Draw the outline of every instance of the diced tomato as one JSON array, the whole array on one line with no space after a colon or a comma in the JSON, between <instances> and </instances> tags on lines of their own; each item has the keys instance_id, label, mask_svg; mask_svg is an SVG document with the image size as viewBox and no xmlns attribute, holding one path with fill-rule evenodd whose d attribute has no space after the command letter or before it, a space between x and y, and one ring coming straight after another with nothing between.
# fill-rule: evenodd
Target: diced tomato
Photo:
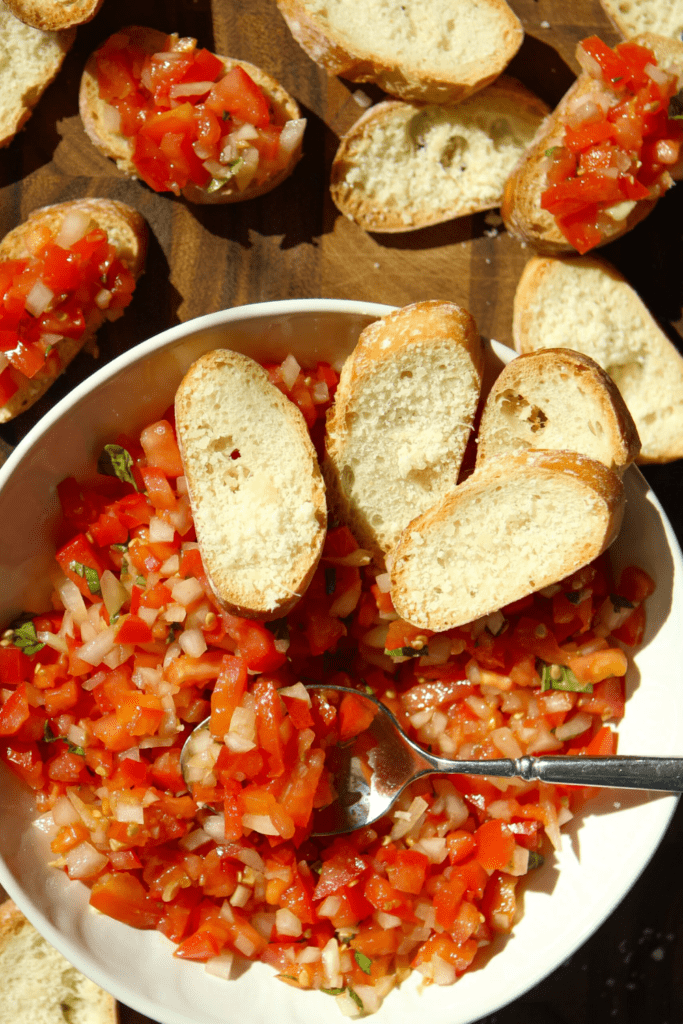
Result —
<instances>
[{"instance_id":1,"label":"diced tomato","mask_svg":"<svg viewBox=\"0 0 683 1024\"><path fill-rule=\"evenodd\" d=\"M476 857L480 864L487 870L503 870L510 862L514 853L515 845L514 835L510 831L505 823L496 818L481 825L477 830L474 836L476 843Z\"/></svg>"},{"instance_id":2,"label":"diced tomato","mask_svg":"<svg viewBox=\"0 0 683 1024\"><path fill-rule=\"evenodd\" d=\"M90 903L94 908L126 924L143 929L156 928L161 916L161 906L149 898L143 885L136 877L128 872L117 872L106 874L94 882L91 890Z\"/></svg>"},{"instance_id":3,"label":"diced tomato","mask_svg":"<svg viewBox=\"0 0 683 1024\"><path fill-rule=\"evenodd\" d=\"M228 72L214 85L205 102L206 107L220 118L227 114L260 128L266 127L270 120L270 112L267 100L263 93L241 66L237 65Z\"/></svg>"},{"instance_id":4,"label":"diced tomato","mask_svg":"<svg viewBox=\"0 0 683 1024\"><path fill-rule=\"evenodd\" d=\"M26 687L26 683L22 681L10 695L0 708L0 736L8 736L17 733L22 725L29 719L29 707Z\"/></svg>"},{"instance_id":5,"label":"diced tomato","mask_svg":"<svg viewBox=\"0 0 683 1024\"><path fill-rule=\"evenodd\" d=\"M226 654L223 658L219 673L211 697L211 716L210 725L211 733L217 737L223 737L229 731L233 713L240 703L247 686L247 662L242 658Z\"/></svg>"}]
</instances>

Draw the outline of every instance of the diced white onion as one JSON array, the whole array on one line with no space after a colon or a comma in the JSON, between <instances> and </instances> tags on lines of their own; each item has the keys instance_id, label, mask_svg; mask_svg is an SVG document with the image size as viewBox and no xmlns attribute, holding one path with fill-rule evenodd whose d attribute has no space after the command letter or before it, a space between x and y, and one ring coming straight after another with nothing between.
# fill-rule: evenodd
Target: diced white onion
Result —
<instances>
[{"instance_id":1,"label":"diced white onion","mask_svg":"<svg viewBox=\"0 0 683 1024\"><path fill-rule=\"evenodd\" d=\"M670 75L666 71L651 63L645 65L644 70L645 74L654 82L661 86L667 86L670 79Z\"/></svg>"},{"instance_id":2,"label":"diced white onion","mask_svg":"<svg viewBox=\"0 0 683 1024\"><path fill-rule=\"evenodd\" d=\"M68 646L65 637L48 631L37 630L36 634L37 640L58 651L65 654L68 653Z\"/></svg>"},{"instance_id":3,"label":"diced white onion","mask_svg":"<svg viewBox=\"0 0 683 1024\"><path fill-rule=\"evenodd\" d=\"M445 635L437 635L430 638L425 652L420 658L419 665L432 665L445 664L450 658L452 639Z\"/></svg>"},{"instance_id":4,"label":"diced white onion","mask_svg":"<svg viewBox=\"0 0 683 1024\"><path fill-rule=\"evenodd\" d=\"M89 664L96 665L100 664L105 656L115 647L115 636L117 627L113 626L107 627L94 638L81 646L77 651L78 657Z\"/></svg>"},{"instance_id":5,"label":"diced white onion","mask_svg":"<svg viewBox=\"0 0 683 1024\"><path fill-rule=\"evenodd\" d=\"M198 628L185 629L179 636L178 641L182 649L189 657L198 658L206 651L207 647L202 631Z\"/></svg>"},{"instance_id":6,"label":"diced white onion","mask_svg":"<svg viewBox=\"0 0 683 1024\"><path fill-rule=\"evenodd\" d=\"M169 91L169 95L172 100L182 96L202 96L209 92L213 87L214 83L209 81L200 81L198 82L178 83L172 86Z\"/></svg>"},{"instance_id":7,"label":"diced white onion","mask_svg":"<svg viewBox=\"0 0 683 1024\"><path fill-rule=\"evenodd\" d=\"M69 798L65 796L60 796L52 809L52 814L56 824L60 826L74 823L81 820L81 816Z\"/></svg>"},{"instance_id":8,"label":"diced white onion","mask_svg":"<svg viewBox=\"0 0 683 1024\"><path fill-rule=\"evenodd\" d=\"M94 299L96 305L100 310L108 309L112 298L113 293L109 290L104 288L99 290Z\"/></svg>"},{"instance_id":9,"label":"diced white onion","mask_svg":"<svg viewBox=\"0 0 683 1024\"><path fill-rule=\"evenodd\" d=\"M224 952L211 958L205 962L205 971L209 974L220 978L224 980L230 980L231 973L234 957L233 952Z\"/></svg>"},{"instance_id":10,"label":"diced white onion","mask_svg":"<svg viewBox=\"0 0 683 1024\"><path fill-rule=\"evenodd\" d=\"M39 279L35 283L31 289L25 301L25 307L28 312L35 317L39 316L45 312L54 298L54 292Z\"/></svg>"},{"instance_id":11,"label":"diced white onion","mask_svg":"<svg viewBox=\"0 0 683 1024\"><path fill-rule=\"evenodd\" d=\"M337 914L341 906L341 898L335 895L331 895L324 899L322 903L317 910L318 917L332 918Z\"/></svg>"},{"instance_id":12,"label":"diced white onion","mask_svg":"<svg viewBox=\"0 0 683 1024\"><path fill-rule=\"evenodd\" d=\"M118 791L113 791L110 796L110 800L115 820L122 822L138 824L144 824L144 809L141 803L137 798L126 792Z\"/></svg>"},{"instance_id":13,"label":"diced white onion","mask_svg":"<svg viewBox=\"0 0 683 1024\"><path fill-rule=\"evenodd\" d=\"M389 930L393 928L400 927L402 922L401 918L378 909L373 915L376 921L383 930Z\"/></svg>"},{"instance_id":14,"label":"diced white onion","mask_svg":"<svg viewBox=\"0 0 683 1024\"><path fill-rule=\"evenodd\" d=\"M586 52L582 44L578 44L576 51L576 59L584 71L593 78L599 81L602 81L602 70L598 61Z\"/></svg>"},{"instance_id":15,"label":"diced white onion","mask_svg":"<svg viewBox=\"0 0 683 1024\"><path fill-rule=\"evenodd\" d=\"M241 162L234 175L235 184L238 190L242 191L247 188L253 179L258 168L259 160L259 151L253 147L248 147L240 152Z\"/></svg>"},{"instance_id":16,"label":"diced white onion","mask_svg":"<svg viewBox=\"0 0 683 1024\"><path fill-rule=\"evenodd\" d=\"M89 842L83 841L66 853L65 857L66 867L70 878L74 879L94 877L108 864L108 857L100 852Z\"/></svg>"},{"instance_id":17,"label":"diced white onion","mask_svg":"<svg viewBox=\"0 0 683 1024\"><path fill-rule=\"evenodd\" d=\"M62 576L55 584L57 590L65 609L71 613L76 624L80 626L87 618L87 610L83 596L74 582L65 576Z\"/></svg>"},{"instance_id":18,"label":"diced white onion","mask_svg":"<svg viewBox=\"0 0 683 1024\"><path fill-rule=\"evenodd\" d=\"M334 988L341 987L340 960L340 955L339 946L336 938L332 937L322 949L322 960L326 987Z\"/></svg>"},{"instance_id":19,"label":"diced white onion","mask_svg":"<svg viewBox=\"0 0 683 1024\"><path fill-rule=\"evenodd\" d=\"M52 812L46 812L33 821L33 826L44 834L48 838L52 839L59 833L60 825L55 822Z\"/></svg>"},{"instance_id":20,"label":"diced white onion","mask_svg":"<svg viewBox=\"0 0 683 1024\"><path fill-rule=\"evenodd\" d=\"M330 399L328 384L324 381L319 381L314 384L312 392L312 399L315 404L323 404Z\"/></svg>"},{"instance_id":21,"label":"diced white onion","mask_svg":"<svg viewBox=\"0 0 683 1024\"><path fill-rule=\"evenodd\" d=\"M250 829L264 835L279 835L278 831L269 815L245 814L242 817L242 824L245 828Z\"/></svg>"},{"instance_id":22,"label":"diced white onion","mask_svg":"<svg viewBox=\"0 0 683 1024\"><path fill-rule=\"evenodd\" d=\"M229 137L231 141L251 141L259 137L258 129L253 125L245 121L244 123L232 132L231 132Z\"/></svg>"},{"instance_id":23,"label":"diced white onion","mask_svg":"<svg viewBox=\"0 0 683 1024\"><path fill-rule=\"evenodd\" d=\"M375 582L378 588L381 593L389 593L391 588L391 577L389 573L384 573L376 576Z\"/></svg>"},{"instance_id":24,"label":"diced white onion","mask_svg":"<svg viewBox=\"0 0 683 1024\"><path fill-rule=\"evenodd\" d=\"M329 615L340 618L345 618L353 612L357 605L361 595L361 582L359 577L356 582L335 599L329 609Z\"/></svg>"},{"instance_id":25,"label":"diced white onion","mask_svg":"<svg viewBox=\"0 0 683 1024\"><path fill-rule=\"evenodd\" d=\"M128 592L119 579L111 570L106 569L100 578L100 586L104 604L110 619L119 612L124 603L128 600L129 596Z\"/></svg>"},{"instance_id":26,"label":"diced white onion","mask_svg":"<svg viewBox=\"0 0 683 1024\"><path fill-rule=\"evenodd\" d=\"M208 835L217 842L223 842L225 838L225 819L223 813L210 816L204 823L203 828Z\"/></svg>"},{"instance_id":27,"label":"diced white onion","mask_svg":"<svg viewBox=\"0 0 683 1024\"><path fill-rule=\"evenodd\" d=\"M287 161L293 152L301 145L306 125L306 119L294 119L286 122L281 131L279 142L279 154L284 164Z\"/></svg>"},{"instance_id":28,"label":"diced white onion","mask_svg":"<svg viewBox=\"0 0 683 1024\"><path fill-rule=\"evenodd\" d=\"M278 693L282 696L286 696L304 701L309 707L312 705L310 694L302 682L298 682L291 686L279 688Z\"/></svg>"},{"instance_id":29,"label":"diced white onion","mask_svg":"<svg viewBox=\"0 0 683 1024\"><path fill-rule=\"evenodd\" d=\"M203 589L197 578L191 577L173 584L171 589L173 601L186 607L203 596Z\"/></svg>"},{"instance_id":30,"label":"diced white onion","mask_svg":"<svg viewBox=\"0 0 683 1024\"><path fill-rule=\"evenodd\" d=\"M157 516L152 516L149 525L149 538L151 542L156 542L169 543L173 541L174 537L174 530L172 526Z\"/></svg>"},{"instance_id":31,"label":"diced white onion","mask_svg":"<svg viewBox=\"0 0 683 1024\"><path fill-rule=\"evenodd\" d=\"M579 712L574 716L555 728L555 735L557 739L563 742L582 734L591 726L594 717L584 712Z\"/></svg>"},{"instance_id":32,"label":"diced white onion","mask_svg":"<svg viewBox=\"0 0 683 1024\"><path fill-rule=\"evenodd\" d=\"M293 937L298 937L302 934L303 928L301 920L291 911L287 908L281 908L276 911L275 918L275 924L277 932L282 935Z\"/></svg>"},{"instance_id":33,"label":"diced white onion","mask_svg":"<svg viewBox=\"0 0 683 1024\"><path fill-rule=\"evenodd\" d=\"M283 362L280 367L280 372L284 383L288 390L291 390L301 370L301 368L294 356L290 353Z\"/></svg>"},{"instance_id":34,"label":"diced white onion","mask_svg":"<svg viewBox=\"0 0 683 1024\"><path fill-rule=\"evenodd\" d=\"M82 210L72 209L67 213L62 222L60 229L55 238L55 244L65 249L69 248L87 234L93 225L91 217Z\"/></svg>"},{"instance_id":35,"label":"diced white onion","mask_svg":"<svg viewBox=\"0 0 683 1024\"><path fill-rule=\"evenodd\" d=\"M266 868L265 863L257 851L250 847L244 846L236 854L238 860L254 870L261 873L265 872Z\"/></svg>"}]
</instances>

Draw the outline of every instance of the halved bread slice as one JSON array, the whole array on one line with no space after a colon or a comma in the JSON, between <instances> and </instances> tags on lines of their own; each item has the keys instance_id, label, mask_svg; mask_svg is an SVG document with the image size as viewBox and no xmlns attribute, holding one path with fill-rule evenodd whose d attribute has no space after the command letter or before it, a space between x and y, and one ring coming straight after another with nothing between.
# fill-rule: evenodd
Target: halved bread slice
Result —
<instances>
[{"instance_id":1,"label":"halved bread slice","mask_svg":"<svg viewBox=\"0 0 683 1024\"><path fill-rule=\"evenodd\" d=\"M619 32L626 38L647 32L651 32L677 39L683 38L683 0L620 0L600 0L603 9Z\"/></svg>"},{"instance_id":2,"label":"halved bread slice","mask_svg":"<svg viewBox=\"0 0 683 1024\"><path fill-rule=\"evenodd\" d=\"M63 30L90 21L101 7L103 0L4 0L8 8L12 11L14 15L27 25L47 31Z\"/></svg>"},{"instance_id":3,"label":"halved bread slice","mask_svg":"<svg viewBox=\"0 0 683 1024\"><path fill-rule=\"evenodd\" d=\"M343 137L332 165L331 194L338 210L368 231L391 232L412 230L500 206L505 180L533 138L549 108L516 80L502 76L493 84L456 105L428 105L388 100L371 107Z\"/></svg>"},{"instance_id":4,"label":"halved bread slice","mask_svg":"<svg viewBox=\"0 0 683 1024\"><path fill-rule=\"evenodd\" d=\"M266 373L255 361L239 353L223 349L206 353L189 368L175 396L177 433L199 545L207 575L220 603L231 612L265 620L279 618L292 608L306 590L320 557L326 529L325 489L315 452L301 411L270 382Z\"/></svg>"},{"instance_id":5,"label":"halved bread slice","mask_svg":"<svg viewBox=\"0 0 683 1024\"><path fill-rule=\"evenodd\" d=\"M635 424L617 387L607 373L591 358L578 352L562 348L546 348L517 357L507 365L496 380L486 400L477 436L477 467L490 458L520 450L537 449L572 450L588 455L621 474L639 454L640 442Z\"/></svg>"},{"instance_id":6,"label":"halved bread slice","mask_svg":"<svg viewBox=\"0 0 683 1024\"><path fill-rule=\"evenodd\" d=\"M575 251L556 223L554 216L540 206L541 196L547 186L547 174L550 163L547 155L552 149L563 145L566 119L583 101L594 100L606 91L589 74L582 72L541 127L535 139L506 182L501 212L506 227L510 234L542 253L552 255ZM619 237L630 230L650 213L659 199L655 197L632 202L615 204L610 214L603 217L604 236L600 244L605 244ZM638 37L636 41L651 49L657 59L657 66L677 75L679 90L683 85L683 41L647 33ZM659 177L671 184L671 179L665 170Z\"/></svg>"},{"instance_id":7,"label":"halved bread slice","mask_svg":"<svg viewBox=\"0 0 683 1024\"><path fill-rule=\"evenodd\" d=\"M470 478L407 526L394 551L391 572L391 593L395 609L402 618L418 627L439 631L463 625L560 580L597 557L617 536L623 513L623 488L620 477L601 463L575 452L523 451L485 461Z\"/></svg>"},{"instance_id":8,"label":"halved bread slice","mask_svg":"<svg viewBox=\"0 0 683 1024\"><path fill-rule=\"evenodd\" d=\"M0 147L8 145L30 116L35 106L45 90L56 76L75 38L75 29L69 29L59 32L43 30L24 23L0 0L0 83L2 90L2 101L0 115Z\"/></svg>"},{"instance_id":9,"label":"halved bread slice","mask_svg":"<svg viewBox=\"0 0 683 1024\"><path fill-rule=\"evenodd\" d=\"M504 0L378 0L372 5L370 18L365 0L277 0L278 6L294 37L310 57L330 74L359 82L374 82L392 96L435 103L455 102L492 82L504 69L522 44L523 36L522 24Z\"/></svg>"},{"instance_id":10,"label":"halved bread slice","mask_svg":"<svg viewBox=\"0 0 683 1024\"><path fill-rule=\"evenodd\" d=\"M118 257L136 279L143 273L146 257L148 233L145 220L135 209L119 201L101 198L86 198L43 207L33 211L26 220L9 232L0 242L0 261L26 258L29 253L27 244L36 228L46 226L55 238L67 218L79 217L84 225L82 233L95 227L104 230ZM47 390L57 377L84 347L92 342L98 330L107 319L116 319L122 311L95 307L87 314L84 334L77 338L65 337L51 342L59 358L56 362L48 362L31 378L16 374L17 391L0 407L0 423L8 421L34 404Z\"/></svg>"},{"instance_id":11,"label":"halved bread slice","mask_svg":"<svg viewBox=\"0 0 683 1024\"><path fill-rule=\"evenodd\" d=\"M599 363L616 384L634 421L640 437L641 449L636 461L640 463L662 463L683 457L683 357L656 322L630 284L608 262L596 257L575 257L568 258L534 257L525 266L515 294L513 318L513 336L516 349L523 353L559 346L579 350Z\"/></svg>"},{"instance_id":12,"label":"halved bread slice","mask_svg":"<svg viewBox=\"0 0 683 1024\"><path fill-rule=\"evenodd\" d=\"M115 998L84 976L63 957L61 953L48 943L11 900L5 900L0 906L0 977L2 981L2 998L0 1002L0 1024L113 1024L117 1024L118 1016Z\"/></svg>"},{"instance_id":13,"label":"halved bread slice","mask_svg":"<svg viewBox=\"0 0 683 1024\"><path fill-rule=\"evenodd\" d=\"M106 156L115 162L120 171L137 178L138 172L134 160L134 141L120 131L118 110L100 97L97 73L97 50L87 60L81 79L79 94L79 111L86 133L95 146ZM223 186L212 190L199 186L190 180L181 193L191 202L202 205L231 203L255 198L270 191L289 176L301 157L302 149L300 140L292 150L283 166L260 184L250 184L241 189L236 186L236 177L227 178ZM218 55L226 73L237 66L241 67L264 94L273 112L273 123L280 127L291 121L301 121L301 114L297 102L270 74L248 62ZM169 38L167 34L155 29L138 26L128 26L115 33L149 54L166 51Z\"/></svg>"},{"instance_id":14,"label":"halved bread slice","mask_svg":"<svg viewBox=\"0 0 683 1024\"><path fill-rule=\"evenodd\" d=\"M407 524L456 484L479 398L483 366L483 349L474 320L468 312L452 302L432 300L406 306L367 326L343 368L333 408L328 416L325 459L323 465L331 512L350 527L360 545L371 551L380 564Z\"/></svg>"}]
</instances>

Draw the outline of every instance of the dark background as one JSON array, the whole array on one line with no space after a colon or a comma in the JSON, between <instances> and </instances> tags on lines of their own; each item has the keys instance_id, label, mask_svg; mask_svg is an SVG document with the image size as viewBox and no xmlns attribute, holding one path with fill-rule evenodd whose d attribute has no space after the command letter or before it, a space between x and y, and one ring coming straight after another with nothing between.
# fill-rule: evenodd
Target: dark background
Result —
<instances>
[{"instance_id":1,"label":"dark background","mask_svg":"<svg viewBox=\"0 0 683 1024\"><path fill-rule=\"evenodd\" d=\"M337 214L327 190L329 167L340 136L363 111L354 96L380 97L378 90L328 78L295 44L272 0L108 0L91 24L82 27L58 77L42 98L27 126L0 155L0 237L40 205L86 196L109 196L132 204L147 218L151 234L147 271L124 318L100 331L98 362L82 353L42 400L11 423L0 426L0 463L44 412L99 365L163 329L214 310L256 301L294 297L352 298L400 305L427 298L453 299L471 310L483 336L511 344L512 297L528 253L505 233L493 217L482 214L421 231L396 235L369 235ZM126 178L88 142L78 116L78 83L87 55L117 28L134 23L194 36L211 50L255 62L276 76L299 100L308 119L304 158L292 177L272 193L252 202L220 207L195 207ZM541 984L479 1024L683 1024L683 809L679 807L665 838L633 890L589 941ZM610 44L619 39L596 0L510 0L526 29L525 42L508 70L554 106L573 79L577 66L573 56L576 42L595 31ZM645 222L602 251L626 276L681 350L683 187L668 192ZM683 541L683 463L645 467L644 472ZM121 1024L147 1024L147 1018L121 1005Z\"/></svg>"}]
</instances>

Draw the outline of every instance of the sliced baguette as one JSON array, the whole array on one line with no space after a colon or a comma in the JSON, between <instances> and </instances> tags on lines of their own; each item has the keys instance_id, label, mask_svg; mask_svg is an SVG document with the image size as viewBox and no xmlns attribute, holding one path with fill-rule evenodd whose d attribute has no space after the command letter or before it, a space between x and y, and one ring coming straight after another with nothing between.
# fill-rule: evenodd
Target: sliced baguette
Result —
<instances>
[{"instance_id":1,"label":"sliced baguette","mask_svg":"<svg viewBox=\"0 0 683 1024\"><path fill-rule=\"evenodd\" d=\"M516 290L513 314L513 337L517 351L524 353L560 346L579 350L594 359L610 376L618 387L638 430L642 449L636 460L640 463L664 463L683 457L683 358L653 318L634 290L616 270L599 257L576 257L562 259L535 256L527 263Z\"/></svg>"},{"instance_id":2,"label":"sliced baguette","mask_svg":"<svg viewBox=\"0 0 683 1024\"><path fill-rule=\"evenodd\" d=\"M326 530L326 506L324 485L313 446L301 411L270 382L265 371L249 357L227 350L216 350L203 355L187 372L177 392L175 402L177 430L198 541L208 578L221 605L231 612L265 620L279 618L288 612L305 592L319 559Z\"/></svg>"},{"instance_id":3,"label":"sliced baguette","mask_svg":"<svg viewBox=\"0 0 683 1024\"><path fill-rule=\"evenodd\" d=\"M2 90L2 101L0 113L0 148L8 145L30 116L35 106L47 87L55 78L75 38L75 30L71 29L59 32L47 31L26 24L17 18L10 8L0 0L0 83Z\"/></svg>"},{"instance_id":4,"label":"sliced baguette","mask_svg":"<svg viewBox=\"0 0 683 1024\"><path fill-rule=\"evenodd\" d=\"M677 39L683 38L683 0L621 0L600 0L603 9L619 32L626 38L649 32Z\"/></svg>"},{"instance_id":5,"label":"sliced baguette","mask_svg":"<svg viewBox=\"0 0 683 1024\"><path fill-rule=\"evenodd\" d=\"M88 22L92 19L101 7L103 0L5 0L6 5L18 19L30 26L47 31L55 31L62 30Z\"/></svg>"},{"instance_id":6,"label":"sliced baguette","mask_svg":"<svg viewBox=\"0 0 683 1024\"><path fill-rule=\"evenodd\" d=\"M508 232L541 253L552 255L575 251L559 228L553 215L540 207L541 196L546 187L549 162L545 152L563 144L565 120L569 112L579 100L594 96L598 87L594 79L582 72L540 129L536 138L506 182L501 213ZM604 216L605 232L601 244L605 244L628 232L655 208L657 197L639 200L631 209L629 204L620 204L613 218ZM650 48L656 55L658 66L678 75L678 88L683 87L683 41L645 33L637 41ZM664 184L672 180L665 173L662 177Z\"/></svg>"},{"instance_id":7,"label":"sliced baguette","mask_svg":"<svg viewBox=\"0 0 683 1024\"><path fill-rule=\"evenodd\" d=\"M473 319L467 311L450 302L433 300L406 306L369 325L362 333L356 347L343 367L333 409L328 416L324 470L331 512L349 526L361 546L371 551L380 565L410 520L433 504L444 493L455 486L478 402L483 368L483 348Z\"/></svg>"},{"instance_id":8,"label":"sliced baguette","mask_svg":"<svg viewBox=\"0 0 683 1024\"><path fill-rule=\"evenodd\" d=\"M114 127L118 119L118 112L100 96L96 71L98 54L96 50L87 61L81 79L79 94L79 111L86 132L92 142L103 154L114 161L119 169L129 176L137 177L138 173L133 159L134 147L133 141ZM197 204L222 204L248 200L269 192L289 176L300 159L302 150L300 142L290 154L287 164L277 173L259 185L249 185L241 191L235 187L233 179L228 179L224 187L210 191L191 182L181 191L186 199ZM220 56L226 73L236 66L241 66L264 93L274 113L273 120L278 126L302 118L298 103L271 75L250 63ZM129 26L121 29L117 35L126 36L136 45L140 46L150 54L164 51L167 47L168 35L157 30L138 26Z\"/></svg>"},{"instance_id":9,"label":"sliced baguette","mask_svg":"<svg viewBox=\"0 0 683 1024\"><path fill-rule=\"evenodd\" d=\"M575 452L525 451L486 460L471 477L407 526L395 549L391 571L391 593L395 609L402 618L418 627L439 631L463 625L560 580L597 557L617 536L623 512L623 488L620 477L601 463Z\"/></svg>"},{"instance_id":10,"label":"sliced baguette","mask_svg":"<svg viewBox=\"0 0 683 1024\"><path fill-rule=\"evenodd\" d=\"M370 18L365 0L277 0L278 6L294 37L310 57L330 74L359 82L374 82L394 97L437 103L453 103L489 84L501 73L521 46L524 33L520 21L503 0L378 0L372 5Z\"/></svg>"},{"instance_id":11,"label":"sliced baguette","mask_svg":"<svg viewBox=\"0 0 683 1024\"><path fill-rule=\"evenodd\" d=\"M546 348L520 356L505 367L495 382L486 400L477 437L477 467L489 458L527 449L575 450L601 462L621 475L627 467L639 455L640 443L634 422L618 389L607 373L591 357L565 348Z\"/></svg>"},{"instance_id":12,"label":"sliced baguette","mask_svg":"<svg viewBox=\"0 0 683 1024\"><path fill-rule=\"evenodd\" d=\"M332 166L331 195L339 211L368 231L389 232L412 230L500 206L506 178L532 140L543 118L548 114L548 107L519 83L503 76L490 86L456 105L428 105L386 100L369 109L343 137Z\"/></svg>"},{"instance_id":13,"label":"sliced baguette","mask_svg":"<svg viewBox=\"0 0 683 1024\"><path fill-rule=\"evenodd\" d=\"M115 247L118 257L137 279L144 269L147 246L147 227L143 217L128 205L109 199L96 198L76 200L41 208L32 212L26 220L11 231L0 242L0 261L25 258L28 254L27 244L34 229L45 224L55 237L68 214L78 212L90 219L93 225L102 228L107 234L109 242ZM15 380L20 387L0 409L0 423L8 421L34 404L47 390L56 378L69 364L84 346L92 342L98 330L106 319L119 317L120 312L95 309L87 316L85 332L77 339L65 337L55 345L59 358L59 370L55 372L54 363L48 363L32 379L17 373Z\"/></svg>"},{"instance_id":14,"label":"sliced baguette","mask_svg":"<svg viewBox=\"0 0 683 1024\"><path fill-rule=\"evenodd\" d=\"M78 1024L117 1024L118 1018L116 1002L113 997L83 975L46 941L10 899L0 904L0 977L2 981L2 998L0 1002L0 1024Z\"/></svg>"}]
</instances>

